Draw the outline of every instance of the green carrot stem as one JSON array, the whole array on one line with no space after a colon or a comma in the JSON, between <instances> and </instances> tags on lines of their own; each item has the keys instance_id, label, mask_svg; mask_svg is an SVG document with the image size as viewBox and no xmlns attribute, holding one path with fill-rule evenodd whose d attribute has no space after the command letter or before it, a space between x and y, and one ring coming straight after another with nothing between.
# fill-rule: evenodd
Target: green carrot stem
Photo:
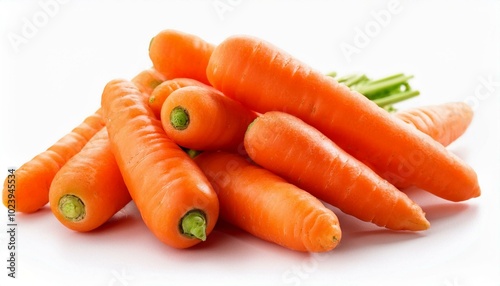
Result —
<instances>
[{"instance_id":1,"label":"green carrot stem","mask_svg":"<svg viewBox=\"0 0 500 286\"><path fill-rule=\"evenodd\" d=\"M337 72L333 71L328 73L325 75L332 77L336 77L337 76Z\"/></svg>"},{"instance_id":2,"label":"green carrot stem","mask_svg":"<svg viewBox=\"0 0 500 286\"><path fill-rule=\"evenodd\" d=\"M379 81L375 83L369 83L358 88L357 91L371 99L371 95L376 94L381 91L384 90L390 89L391 87L395 87L400 86L405 83L414 76L400 76L381 81Z\"/></svg>"},{"instance_id":3,"label":"green carrot stem","mask_svg":"<svg viewBox=\"0 0 500 286\"><path fill-rule=\"evenodd\" d=\"M190 158L194 159L197 156L203 152L201 151L200 151L192 149L187 149L186 152Z\"/></svg>"},{"instance_id":4,"label":"green carrot stem","mask_svg":"<svg viewBox=\"0 0 500 286\"><path fill-rule=\"evenodd\" d=\"M361 75L357 75L350 78L345 81L344 80L344 84L350 87L351 87L358 84L362 83L369 82L368 76L367 78L366 75L362 74Z\"/></svg>"},{"instance_id":5,"label":"green carrot stem","mask_svg":"<svg viewBox=\"0 0 500 286\"><path fill-rule=\"evenodd\" d=\"M66 219L74 222L82 220L86 214L85 205L82 200L78 197L70 194L66 194L59 199L58 206L59 211L64 217Z\"/></svg>"},{"instance_id":6,"label":"green carrot stem","mask_svg":"<svg viewBox=\"0 0 500 286\"><path fill-rule=\"evenodd\" d=\"M192 210L187 213L182 217L180 224L182 233L188 237L193 237L205 241L206 239L206 221L205 214L201 210Z\"/></svg>"},{"instance_id":7,"label":"green carrot stem","mask_svg":"<svg viewBox=\"0 0 500 286\"><path fill-rule=\"evenodd\" d=\"M183 130L187 128L189 124L189 115L187 111L187 110L180 106L178 106L173 109L172 110L170 114L170 122L173 127L178 130Z\"/></svg>"},{"instance_id":8,"label":"green carrot stem","mask_svg":"<svg viewBox=\"0 0 500 286\"><path fill-rule=\"evenodd\" d=\"M373 100L377 105L382 107L400 102L416 96L420 94L418 90L410 90L408 91L401 92L399 93L393 94L389 96L376 99Z\"/></svg>"},{"instance_id":9,"label":"green carrot stem","mask_svg":"<svg viewBox=\"0 0 500 286\"><path fill-rule=\"evenodd\" d=\"M378 83L381 82L394 79L395 78L397 78L405 75L402 73L398 73L396 74L391 75L378 79L377 79L370 81L370 84Z\"/></svg>"}]
</instances>

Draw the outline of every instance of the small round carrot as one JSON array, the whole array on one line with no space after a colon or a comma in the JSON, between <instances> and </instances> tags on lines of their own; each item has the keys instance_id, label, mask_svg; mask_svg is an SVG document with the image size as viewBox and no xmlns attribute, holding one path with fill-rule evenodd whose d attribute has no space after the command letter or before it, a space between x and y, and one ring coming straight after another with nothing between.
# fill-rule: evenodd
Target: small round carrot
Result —
<instances>
[{"instance_id":1,"label":"small round carrot","mask_svg":"<svg viewBox=\"0 0 500 286\"><path fill-rule=\"evenodd\" d=\"M149 98L149 105L152 110L158 119L160 119L161 109L164 102L167 97L174 91L183 87L192 86L200 86L204 87L209 85L204 84L199 81L193 79L187 78L174 78L176 79L167 80L162 83L155 88L152 92Z\"/></svg>"},{"instance_id":2,"label":"small round carrot","mask_svg":"<svg viewBox=\"0 0 500 286\"><path fill-rule=\"evenodd\" d=\"M37 155L19 167L15 172L16 179L15 192L15 208L16 212L32 213L43 207L49 202L49 189L54 176L67 161L81 150L91 137L97 133L105 124L100 109L93 114L89 116L79 125L70 132L61 138L45 151ZM3 194L3 203L7 207L8 195L7 178L4 183Z\"/></svg>"},{"instance_id":3,"label":"small round carrot","mask_svg":"<svg viewBox=\"0 0 500 286\"><path fill-rule=\"evenodd\" d=\"M71 158L59 171L54 178L49 191L49 200L52 212L63 225L73 230L83 232L92 230L102 225L117 212L123 208L131 199L111 150L106 127L95 134L80 152Z\"/></svg>"},{"instance_id":4,"label":"small round carrot","mask_svg":"<svg viewBox=\"0 0 500 286\"><path fill-rule=\"evenodd\" d=\"M322 252L334 249L339 243L341 239L341 231L337 217L331 210L327 208L315 197L267 170L250 163L241 156L233 153L219 152L204 152L194 159L209 179L217 193L220 203L220 218L260 238L297 251Z\"/></svg>"},{"instance_id":5,"label":"small round carrot","mask_svg":"<svg viewBox=\"0 0 500 286\"><path fill-rule=\"evenodd\" d=\"M344 212L360 219L389 229L418 231L427 229L429 225L421 208L406 195L380 177L369 168L341 149L333 142L316 129L294 116L283 112L274 111L263 114L252 123L245 136L245 147L251 159L260 165Z\"/></svg>"},{"instance_id":6,"label":"small round carrot","mask_svg":"<svg viewBox=\"0 0 500 286\"><path fill-rule=\"evenodd\" d=\"M250 109L262 113L275 110L292 114L314 127L360 161L366 162L384 178L394 183L404 183L418 187L442 198L452 201L461 201L480 196L480 188L476 172L463 160L432 139L392 116L366 97L318 71L313 69L276 46L257 38L243 35L236 35L228 38L216 46L207 67L207 76L213 86L227 96L237 100Z\"/></svg>"},{"instance_id":7,"label":"small round carrot","mask_svg":"<svg viewBox=\"0 0 500 286\"><path fill-rule=\"evenodd\" d=\"M163 75L153 68L149 68L142 71L138 74L132 78L132 81L137 87L141 92L147 95L151 95L154 89L163 82L166 80Z\"/></svg>"},{"instance_id":8,"label":"small round carrot","mask_svg":"<svg viewBox=\"0 0 500 286\"><path fill-rule=\"evenodd\" d=\"M173 92L164 102L161 112L161 119L163 127L168 136L175 142L181 146L196 150L217 150L236 151L243 146L243 140L245 132L249 124L256 118L256 114L234 100L225 96L218 91L210 87L189 86L181 88Z\"/></svg>"},{"instance_id":9,"label":"small round carrot","mask_svg":"<svg viewBox=\"0 0 500 286\"><path fill-rule=\"evenodd\" d=\"M206 68L210 57L214 49L214 45L205 41L198 36L171 29L160 31L160 32L152 38L149 48L149 55L155 68L168 79L179 78L190 78L209 84L206 75Z\"/></svg>"},{"instance_id":10,"label":"small round carrot","mask_svg":"<svg viewBox=\"0 0 500 286\"><path fill-rule=\"evenodd\" d=\"M105 117L112 151L129 192L137 207L146 225L158 239L168 245L178 248L187 248L205 240L214 227L218 216L219 206L216 194L206 177L193 161L180 147L167 137L162 128L161 123L154 115L147 103L147 99L140 92L130 81L117 79L109 82L105 87L102 95L101 102Z\"/></svg>"},{"instance_id":11,"label":"small round carrot","mask_svg":"<svg viewBox=\"0 0 500 286\"><path fill-rule=\"evenodd\" d=\"M444 146L447 146L453 142L465 132L473 119L473 111L471 107L464 102L451 102L441 104L418 107L413 108L396 112L394 116L413 126L417 129L428 135Z\"/></svg>"}]
</instances>

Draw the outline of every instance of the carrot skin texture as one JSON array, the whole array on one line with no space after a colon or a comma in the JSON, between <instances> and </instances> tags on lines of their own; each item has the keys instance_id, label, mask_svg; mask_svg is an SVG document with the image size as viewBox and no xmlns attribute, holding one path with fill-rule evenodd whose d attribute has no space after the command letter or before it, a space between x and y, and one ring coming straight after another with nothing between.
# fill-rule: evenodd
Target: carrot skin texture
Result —
<instances>
[{"instance_id":1,"label":"carrot skin texture","mask_svg":"<svg viewBox=\"0 0 500 286\"><path fill-rule=\"evenodd\" d=\"M332 250L338 245L341 239L341 229L336 215L313 196L282 179L269 171L249 163L245 158L234 153L222 152L204 152L194 159L209 179L217 193L220 201L220 218L258 237L296 251L323 252Z\"/></svg>"},{"instance_id":2,"label":"carrot skin texture","mask_svg":"<svg viewBox=\"0 0 500 286\"><path fill-rule=\"evenodd\" d=\"M32 213L38 210L44 206L49 202L49 191L52 180L56 174L67 161L81 150L91 137L101 129L105 125L100 109L93 114L89 116L79 125L70 132L61 138L45 151L37 155L19 167L15 172L16 179L15 190L15 206L16 212ZM4 206L8 206L8 187L7 178L4 182L3 195L2 194Z\"/></svg>"},{"instance_id":3,"label":"carrot skin texture","mask_svg":"<svg viewBox=\"0 0 500 286\"><path fill-rule=\"evenodd\" d=\"M421 208L406 195L381 178L365 165L360 162L341 149L316 129L294 116L286 113L274 111L265 113L255 120L249 128L245 136L245 147L251 159L258 164L280 176L322 200L357 218L389 229L417 231L426 229L430 226Z\"/></svg>"},{"instance_id":4,"label":"carrot skin texture","mask_svg":"<svg viewBox=\"0 0 500 286\"><path fill-rule=\"evenodd\" d=\"M161 109L166 98L174 91L183 87L192 86L196 86L207 87L209 86L197 80L188 78L177 78L173 79L167 80L156 87L149 97L149 105L152 110L157 118L160 119L161 113Z\"/></svg>"},{"instance_id":5,"label":"carrot skin texture","mask_svg":"<svg viewBox=\"0 0 500 286\"><path fill-rule=\"evenodd\" d=\"M253 111L249 110L238 102L225 96L218 91L210 87L191 86L178 89L171 94L164 102L161 112L161 119L164 130L171 139L183 147L195 150L221 150L237 152L242 146L245 132L248 126L257 116ZM180 107L189 120L185 128L180 130L172 125L171 118L172 111Z\"/></svg>"},{"instance_id":6,"label":"carrot skin texture","mask_svg":"<svg viewBox=\"0 0 500 286\"><path fill-rule=\"evenodd\" d=\"M367 98L308 66L268 42L250 36L236 35L228 38L216 47L210 59L207 69L207 76L213 86L228 96L235 99L256 112L283 111L294 115L316 128L357 159L368 164L384 178L396 184L402 183L416 186L442 198L452 201L462 201L481 195L476 172L462 160L447 150L440 144L393 117Z\"/></svg>"},{"instance_id":7,"label":"carrot skin texture","mask_svg":"<svg viewBox=\"0 0 500 286\"><path fill-rule=\"evenodd\" d=\"M179 78L191 78L209 85L206 75L206 68L210 57L214 49L214 45L195 35L171 29L167 29L160 32L151 40L149 50L149 55L154 67L168 79Z\"/></svg>"},{"instance_id":8,"label":"carrot skin texture","mask_svg":"<svg viewBox=\"0 0 500 286\"><path fill-rule=\"evenodd\" d=\"M69 160L59 171L54 178L49 191L49 200L52 212L59 221L65 226L70 229L81 232L85 232L90 231L102 225L117 212L123 208L131 199L111 150L106 128L102 128L97 134L93 136L81 151ZM72 195L78 197L85 206L85 216L80 220L76 221L65 217L60 210L59 205L61 198Z\"/></svg>"},{"instance_id":9,"label":"carrot skin texture","mask_svg":"<svg viewBox=\"0 0 500 286\"><path fill-rule=\"evenodd\" d=\"M118 79L109 82L104 89L101 103L104 110L111 148L126 185L146 225L158 239L166 244L176 248L187 248L199 243L201 240L188 237L182 234L180 228L180 222L184 215L193 210L202 210L206 217L206 231L207 235L211 232L217 220L219 208L217 197L208 180L197 166L182 149L167 137L162 128L161 123L155 116L147 104L147 98L143 97L136 87L129 81Z\"/></svg>"},{"instance_id":10,"label":"carrot skin texture","mask_svg":"<svg viewBox=\"0 0 500 286\"><path fill-rule=\"evenodd\" d=\"M451 102L441 104L418 107L399 111L393 114L394 116L413 126L417 129L426 134L444 146L447 146L464 134L472 121L473 117L473 111L471 107L464 102Z\"/></svg>"}]
</instances>

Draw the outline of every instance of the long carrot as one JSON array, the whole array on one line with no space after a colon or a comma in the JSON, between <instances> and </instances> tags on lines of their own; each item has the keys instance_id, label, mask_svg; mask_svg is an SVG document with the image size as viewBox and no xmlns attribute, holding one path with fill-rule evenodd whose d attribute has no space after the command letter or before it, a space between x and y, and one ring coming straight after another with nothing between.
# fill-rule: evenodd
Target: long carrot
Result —
<instances>
[{"instance_id":1,"label":"long carrot","mask_svg":"<svg viewBox=\"0 0 500 286\"><path fill-rule=\"evenodd\" d=\"M217 220L219 207L216 194L205 176L197 166L182 149L167 137L162 128L161 123L154 115L147 103L147 98L143 97L137 88L130 81L117 79L109 82L104 89L101 102L105 117L112 150L126 185L146 225L160 241L177 248L186 248L205 240L207 236L212 230Z\"/></svg>"},{"instance_id":2,"label":"long carrot","mask_svg":"<svg viewBox=\"0 0 500 286\"><path fill-rule=\"evenodd\" d=\"M218 91L210 87L191 86L178 89L169 96L164 103L161 112L161 119L163 127L168 136L175 142L181 146L196 150L218 150L235 151L243 150L243 143L244 135L248 125L258 116L253 111L249 110L238 102L225 96Z\"/></svg>"},{"instance_id":3,"label":"long carrot","mask_svg":"<svg viewBox=\"0 0 500 286\"><path fill-rule=\"evenodd\" d=\"M254 111L261 113L273 110L282 111L295 115L316 128L352 155L375 169L377 173L394 183L404 183L416 186L445 199L453 201L466 200L480 195L480 189L475 171L462 160L435 141L415 130L403 122L394 118L384 110L360 94L339 83L332 78L316 71L270 43L250 36L231 36L217 46L210 59L207 69L207 75L212 85L226 95L235 99Z\"/></svg>"},{"instance_id":4,"label":"long carrot","mask_svg":"<svg viewBox=\"0 0 500 286\"><path fill-rule=\"evenodd\" d=\"M206 75L206 67L215 46L212 44L195 35L171 29L167 29L160 32L152 38L149 48L149 56L153 63L154 67L168 79L179 78L190 78L195 79L204 83L209 84Z\"/></svg>"},{"instance_id":5,"label":"long carrot","mask_svg":"<svg viewBox=\"0 0 500 286\"><path fill-rule=\"evenodd\" d=\"M199 81L193 79L187 78L176 78L174 79L166 80L156 87L152 92L149 98L149 105L152 110L157 118L160 119L161 111L162 106L167 97L174 91L180 88L190 86L200 86L204 87L209 85L204 84Z\"/></svg>"},{"instance_id":6,"label":"long carrot","mask_svg":"<svg viewBox=\"0 0 500 286\"><path fill-rule=\"evenodd\" d=\"M219 152L204 152L196 157L195 161L207 176L214 187L220 201L220 218L254 235L267 241L273 242L288 248L299 251L322 252L334 249L341 240L341 231L337 217L332 211L324 206L318 199L267 170L251 164L241 156L233 153Z\"/></svg>"},{"instance_id":7,"label":"long carrot","mask_svg":"<svg viewBox=\"0 0 500 286\"><path fill-rule=\"evenodd\" d=\"M92 230L102 225L117 212L123 208L132 199L126 187L110 147L110 143L108 139L107 129L103 128L95 135L89 141L81 151L70 159L57 173L52 182L49 193L49 200L51 209L56 218L65 226L73 230L83 232Z\"/></svg>"},{"instance_id":8,"label":"long carrot","mask_svg":"<svg viewBox=\"0 0 500 286\"><path fill-rule=\"evenodd\" d=\"M453 142L465 132L472 121L473 117L473 111L471 107L464 102L451 102L447 103L417 107L396 112L394 116L413 126L417 129L428 135L444 146L447 146Z\"/></svg>"},{"instance_id":9,"label":"long carrot","mask_svg":"<svg viewBox=\"0 0 500 286\"><path fill-rule=\"evenodd\" d=\"M406 195L377 175L369 168L351 156L316 129L294 116L283 112L271 111L262 115L251 124L245 136L245 147L251 159L258 164L280 176L322 200L338 208L342 211L364 221L371 222L379 226L395 230L407 230L416 231L428 229L429 225L421 208Z\"/></svg>"},{"instance_id":10,"label":"long carrot","mask_svg":"<svg viewBox=\"0 0 500 286\"><path fill-rule=\"evenodd\" d=\"M70 132L61 138L45 151L37 155L19 167L15 172L15 211L20 212L31 213L36 211L46 205L49 201L49 190L51 182L56 174L67 161L81 150L91 137L99 131L105 125L100 109L93 114L89 116L80 124ZM7 178L4 183L3 194L3 204L7 206L8 197Z\"/></svg>"}]
</instances>

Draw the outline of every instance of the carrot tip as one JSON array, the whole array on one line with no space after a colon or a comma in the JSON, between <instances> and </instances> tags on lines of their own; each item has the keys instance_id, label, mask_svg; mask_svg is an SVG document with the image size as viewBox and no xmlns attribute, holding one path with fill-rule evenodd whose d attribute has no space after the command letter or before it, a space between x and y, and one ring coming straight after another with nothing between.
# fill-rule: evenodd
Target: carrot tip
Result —
<instances>
[{"instance_id":1,"label":"carrot tip","mask_svg":"<svg viewBox=\"0 0 500 286\"><path fill-rule=\"evenodd\" d=\"M178 106L173 109L172 110L170 114L170 122L173 127L177 130L183 130L187 128L190 122L189 115L187 111L187 110L180 106Z\"/></svg>"},{"instance_id":2,"label":"carrot tip","mask_svg":"<svg viewBox=\"0 0 500 286\"><path fill-rule=\"evenodd\" d=\"M66 194L60 198L58 205L59 212L63 215L65 219L75 222L79 221L85 218L86 213L85 209L85 205L82 200L78 197L70 194Z\"/></svg>"},{"instance_id":3,"label":"carrot tip","mask_svg":"<svg viewBox=\"0 0 500 286\"><path fill-rule=\"evenodd\" d=\"M193 237L204 241L206 240L206 221L205 214L200 210L191 210L182 217L181 222L181 229L182 233L188 237L193 238Z\"/></svg>"}]
</instances>

